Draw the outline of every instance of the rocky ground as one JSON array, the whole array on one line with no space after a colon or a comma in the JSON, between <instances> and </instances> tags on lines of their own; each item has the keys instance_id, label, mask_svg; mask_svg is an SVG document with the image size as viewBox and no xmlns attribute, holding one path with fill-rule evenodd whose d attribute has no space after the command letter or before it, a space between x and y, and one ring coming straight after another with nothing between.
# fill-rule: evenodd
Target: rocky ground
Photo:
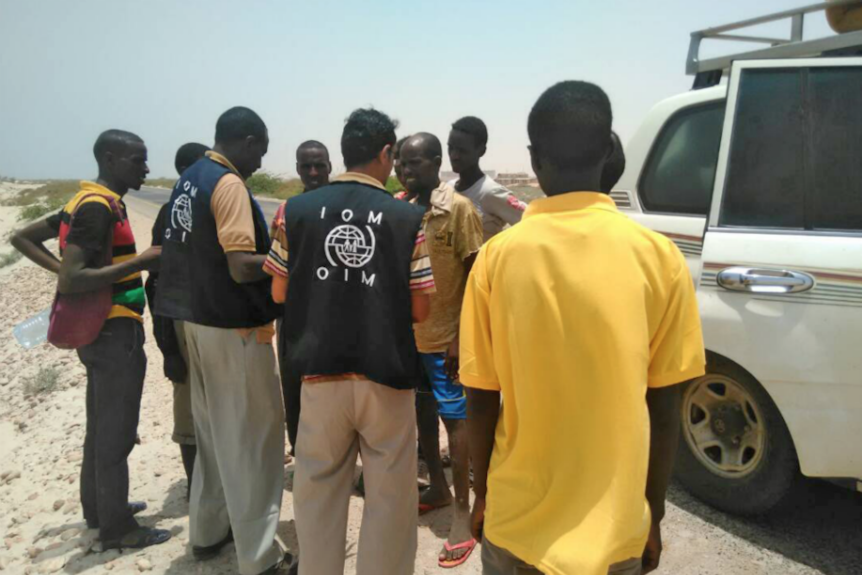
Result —
<instances>
[{"instance_id":1,"label":"rocky ground","mask_svg":"<svg viewBox=\"0 0 862 575\"><path fill-rule=\"evenodd\" d=\"M50 306L55 280L50 274L24 261L0 269L0 542L0 570L11 573L135 573L151 571L159 574L200 573L219 575L237 572L231 545L217 560L202 564L194 563L189 549L186 486L178 449L170 440L172 426L171 385L162 376L162 359L150 335L146 350L150 360L143 400L139 433L142 440L130 457L132 499L147 501L149 508L140 518L143 524L170 529L175 536L167 544L138 552L93 552L96 533L85 528L78 499L78 484L84 429L85 375L75 353L43 345L25 352L12 337L12 326ZM820 483L812 483L809 493L783 516L758 520L740 520L712 511L674 487L664 528L666 550L660 574L799 574L862 574L862 500L855 494ZM442 510L420 518L419 547L416 574L440 573L435 559L448 531L450 511ZM128 202L139 249L149 244L149 228L157 207L132 198ZM296 547L290 476L293 467L288 465L279 535L291 550ZM357 496L351 499L347 573L353 573L363 500ZM10 250L6 235L16 222L17 208L0 207L0 256ZM463 575L478 575L481 570L478 551L467 564L454 571ZM54 390L35 394L26 392L39 383L50 383L55 373ZM0 198L18 191L3 183Z\"/></svg>"}]
</instances>

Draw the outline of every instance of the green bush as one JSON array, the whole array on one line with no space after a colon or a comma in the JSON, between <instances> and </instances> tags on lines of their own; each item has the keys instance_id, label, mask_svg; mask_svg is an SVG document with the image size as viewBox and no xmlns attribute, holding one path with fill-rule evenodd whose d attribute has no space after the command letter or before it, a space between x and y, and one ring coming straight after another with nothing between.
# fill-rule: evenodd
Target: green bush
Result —
<instances>
[{"instance_id":1,"label":"green bush","mask_svg":"<svg viewBox=\"0 0 862 575\"><path fill-rule=\"evenodd\" d=\"M38 187L26 189L22 191L14 197L3 202L4 206L16 206L20 207L29 206L41 202L59 207L68 202L80 189L80 182L77 180L59 180L46 183Z\"/></svg>"},{"instance_id":2,"label":"green bush","mask_svg":"<svg viewBox=\"0 0 862 575\"><path fill-rule=\"evenodd\" d=\"M30 396L45 393L49 393L58 389L59 385L59 371L54 367L42 367L35 375L23 378L23 388L24 394Z\"/></svg>"},{"instance_id":3,"label":"green bush","mask_svg":"<svg viewBox=\"0 0 862 575\"><path fill-rule=\"evenodd\" d=\"M144 186L166 188L171 189L175 184L176 180L169 178L149 178L145 181Z\"/></svg>"},{"instance_id":4,"label":"green bush","mask_svg":"<svg viewBox=\"0 0 862 575\"><path fill-rule=\"evenodd\" d=\"M24 255L16 250L14 250L7 254L0 255L0 268L3 268L13 264L20 260Z\"/></svg>"},{"instance_id":5,"label":"green bush","mask_svg":"<svg viewBox=\"0 0 862 575\"><path fill-rule=\"evenodd\" d=\"M65 205L64 201L56 197L50 199L45 203L35 203L24 207L18 215L18 221L32 221L59 210Z\"/></svg>"},{"instance_id":6,"label":"green bush","mask_svg":"<svg viewBox=\"0 0 862 575\"><path fill-rule=\"evenodd\" d=\"M278 189L279 189L283 182L280 178L266 172L258 172L246 180L247 185L255 195L261 195L274 196Z\"/></svg>"},{"instance_id":7,"label":"green bush","mask_svg":"<svg viewBox=\"0 0 862 575\"><path fill-rule=\"evenodd\" d=\"M295 178L286 180L265 172L258 172L246 180L246 184L255 195L267 196L282 199L287 199L303 192L304 187L299 179Z\"/></svg>"},{"instance_id":8,"label":"green bush","mask_svg":"<svg viewBox=\"0 0 862 575\"><path fill-rule=\"evenodd\" d=\"M386 188L389 193L393 195L399 192L404 190L404 188L401 184L399 180L394 176L390 176L387 181Z\"/></svg>"}]
</instances>

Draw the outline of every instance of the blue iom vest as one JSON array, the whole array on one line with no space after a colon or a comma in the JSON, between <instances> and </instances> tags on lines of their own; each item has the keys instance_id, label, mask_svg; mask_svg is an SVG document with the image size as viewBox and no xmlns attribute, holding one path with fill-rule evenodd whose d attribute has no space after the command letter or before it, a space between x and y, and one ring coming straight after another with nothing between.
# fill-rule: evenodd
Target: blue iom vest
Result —
<instances>
[{"instance_id":1,"label":"blue iom vest","mask_svg":"<svg viewBox=\"0 0 862 575\"><path fill-rule=\"evenodd\" d=\"M227 258L218 239L215 219L211 209L212 194L220 179L231 172L228 168L209 158L203 158L186 170L176 184L170 198L164 237L155 314L207 326L223 328L249 328L261 326L281 315L281 309L271 299L271 279L241 284L234 281L229 272ZM255 253L268 254L270 247L268 228L262 209L249 191L248 198L252 208L255 231Z\"/></svg>"}]
</instances>

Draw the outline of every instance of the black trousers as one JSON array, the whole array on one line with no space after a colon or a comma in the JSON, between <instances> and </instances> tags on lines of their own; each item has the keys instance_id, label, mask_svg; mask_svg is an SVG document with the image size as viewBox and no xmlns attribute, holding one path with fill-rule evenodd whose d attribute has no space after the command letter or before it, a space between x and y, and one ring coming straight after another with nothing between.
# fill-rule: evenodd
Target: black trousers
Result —
<instances>
[{"instance_id":1,"label":"black trousers","mask_svg":"<svg viewBox=\"0 0 862 575\"><path fill-rule=\"evenodd\" d=\"M86 368L87 378L86 412L87 420L80 488L84 517L90 527L99 527L102 541L120 538L139 527L128 507L129 484L128 457L135 445L146 365L143 325L138 321L130 318L116 318L106 321L98 338L92 343L77 350L79 357Z\"/></svg>"},{"instance_id":2,"label":"black trousers","mask_svg":"<svg viewBox=\"0 0 862 575\"><path fill-rule=\"evenodd\" d=\"M283 332L283 320L279 317L276 321L277 341L277 354L285 411L285 418L289 442L291 446L291 454L295 456L301 407L301 394L302 376L290 367L287 357L286 339Z\"/></svg>"},{"instance_id":3,"label":"black trousers","mask_svg":"<svg viewBox=\"0 0 862 575\"><path fill-rule=\"evenodd\" d=\"M286 359L285 355L280 355L279 360L279 365L285 408L285 415L288 437L291 447L291 454L295 455L297 440L301 406L301 376L296 371L291 369L289 363Z\"/></svg>"}]
</instances>

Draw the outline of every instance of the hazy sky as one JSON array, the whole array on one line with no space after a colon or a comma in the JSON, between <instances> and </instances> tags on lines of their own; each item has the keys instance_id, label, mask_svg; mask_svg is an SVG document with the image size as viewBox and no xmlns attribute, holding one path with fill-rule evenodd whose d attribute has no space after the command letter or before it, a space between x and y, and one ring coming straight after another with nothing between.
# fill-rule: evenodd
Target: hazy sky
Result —
<instances>
[{"instance_id":1,"label":"hazy sky","mask_svg":"<svg viewBox=\"0 0 862 575\"><path fill-rule=\"evenodd\" d=\"M483 168L501 171L528 170L526 120L530 107L545 88L565 78L597 82L609 93L614 107L616 129L627 141L654 103L689 88L693 79L683 74L689 35L692 31L809 3L813 0L688 0L579 1L575 0L314 0L303 2L283 0L149 0L137 2L112 0L0 0L0 175L24 178L91 178L96 174L91 146L102 129L118 128L137 132L148 145L152 176L174 176L173 157L178 145L191 140L212 145L216 117L230 106L245 105L257 111L268 125L271 143L263 169L293 177L295 147L305 139L319 139L329 146L337 170L341 168L339 141L344 120L354 108L372 105L400 120L399 134L428 130L446 140L451 122L468 113L485 119L491 136ZM823 14L812 15L813 32L823 34Z\"/></svg>"}]
</instances>

